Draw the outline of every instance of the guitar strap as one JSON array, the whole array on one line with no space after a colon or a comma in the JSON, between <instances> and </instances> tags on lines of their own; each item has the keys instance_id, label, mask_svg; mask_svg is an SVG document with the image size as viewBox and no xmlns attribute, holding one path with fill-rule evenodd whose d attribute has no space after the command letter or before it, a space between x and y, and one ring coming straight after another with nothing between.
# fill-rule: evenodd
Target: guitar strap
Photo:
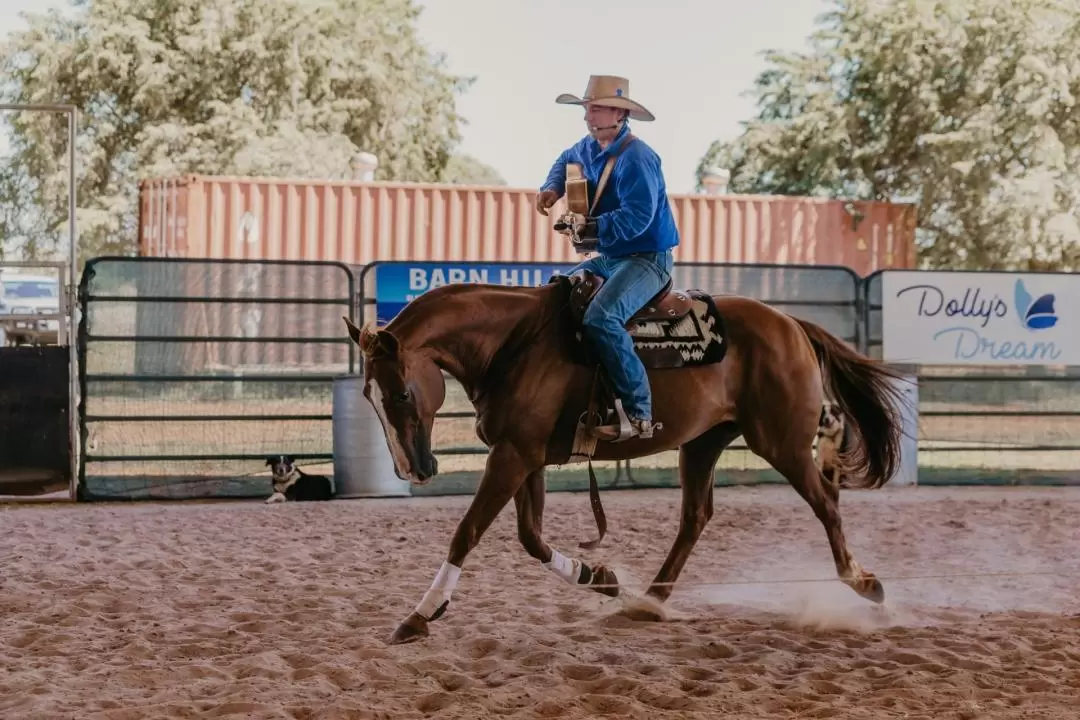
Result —
<instances>
[{"instance_id":1,"label":"guitar strap","mask_svg":"<svg viewBox=\"0 0 1080 720\"><path fill-rule=\"evenodd\" d=\"M632 133L628 133L618 148L613 151L609 156L598 182L594 199L589 211L589 217L593 217L598 202L606 186L615 163L618 157L636 138Z\"/></svg>"}]
</instances>

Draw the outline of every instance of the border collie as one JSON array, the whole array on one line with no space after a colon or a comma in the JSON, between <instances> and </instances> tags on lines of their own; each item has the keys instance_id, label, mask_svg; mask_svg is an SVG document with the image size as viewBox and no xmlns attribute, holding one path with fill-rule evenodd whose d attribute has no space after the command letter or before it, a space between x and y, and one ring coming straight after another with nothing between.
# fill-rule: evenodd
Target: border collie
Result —
<instances>
[{"instance_id":1,"label":"border collie","mask_svg":"<svg viewBox=\"0 0 1080 720\"><path fill-rule=\"evenodd\" d=\"M269 504L290 501L317 501L330 500L334 494L330 480L326 477L306 474L296 466L295 458L288 456L269 456L266 461L272 472L273 493L265 502Z\"/></svg>"},{"instance_id":2,"label":"border collie","mask_svg":"<svg viewBox=\"0 0 1080 720\"><path fill-rule=\"evenodd\" d=\"M839 455L844 450L845 440L845 422L839 406L829 401L825 401L823 405L816 434L817 444L816 458L818 467L828 480L837 488L846 487L842 471Z\"/></svg>"}]
</instances>

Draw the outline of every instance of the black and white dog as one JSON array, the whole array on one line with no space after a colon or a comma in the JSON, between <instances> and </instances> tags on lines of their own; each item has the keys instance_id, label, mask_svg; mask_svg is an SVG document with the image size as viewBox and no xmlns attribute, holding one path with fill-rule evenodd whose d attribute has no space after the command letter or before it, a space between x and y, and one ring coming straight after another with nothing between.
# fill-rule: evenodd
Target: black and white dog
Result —
<instances>
[{"instance_id":1,"label":"black and white dog","mask_svg":"<svg viewBox=\"0 0 1080 720\"><path fill-rule=\"evenodd\" d=\"M295 459L290 456L272 456L267 458L266 463L272 470L273 493L265 502L269 504L290 501L315 501L330 500L334 494L330 480L326 477L306 474L296 467Z\"/></svg>"},{"instance_id":2,"label":"black and white dog","mask_svg":"<svg viewBox=\"0 0 1080 720\"><path fill-rule=\"evenodd\" d=\"M816 456L817 464L823 475L837 488L847 487L840 458L841 454L846 448L845 419L838 405L827 400L823 404L816 434Z\"/></svg>"}]
</instances>

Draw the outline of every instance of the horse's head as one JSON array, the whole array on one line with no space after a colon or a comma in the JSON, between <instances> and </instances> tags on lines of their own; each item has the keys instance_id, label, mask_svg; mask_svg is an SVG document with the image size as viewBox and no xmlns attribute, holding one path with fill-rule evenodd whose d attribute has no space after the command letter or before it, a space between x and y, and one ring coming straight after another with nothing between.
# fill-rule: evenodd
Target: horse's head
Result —
<instances>
[{"instance_id":1,"label":"horse's head","mask_svg":"<svg viewBox=\"0 0 1080 720\"><path fill-rule=\"evenodd\" d=\"M431 436L435 415L445 400L445 382L440 368L425 354L407 351L393 334L386 330L369 331L366 327L361 330L345 317L351 339L360 347L363 356L364 394L373 407L382 425L389 450L393 458L396 474L402 479L414 484L426 484L437 472L437 462L431 450Z\"/></svg>"}]
</instances>

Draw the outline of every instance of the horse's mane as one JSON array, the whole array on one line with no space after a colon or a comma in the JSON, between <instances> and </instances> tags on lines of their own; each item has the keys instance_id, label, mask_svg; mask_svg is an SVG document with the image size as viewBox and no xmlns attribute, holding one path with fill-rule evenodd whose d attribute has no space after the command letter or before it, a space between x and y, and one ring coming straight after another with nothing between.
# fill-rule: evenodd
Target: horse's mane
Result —
<instances>
[{"instance_id":1,"label":"horse's mane","mask_svg":"<svg viewBox=\"0 0 1080 720\"><path fill-rule=\"evenodd\" d=\"M513 295L532 294L550 292L550 284L538 287L528 286L509 286L490 283L453 283L431 289L419 295L409 302L399 314L388 323L385 329L391 330L394 326L409 322L412 314L426 311L429 305L437 305L445 302L449 299L481 293L489 293Z\"/></svg>"},{"instance_id":2,"label":"horse's mane","mask_svg":"<svg viewBox=\"0 0 1080 720\"><path fill-rule=\"evenodd\" d=\"M427 312L429 305L438 305L452 298L477 294L505 294L509 296L534 295L548 296L552 303L541 303L542 306L552 305L551 309L557 311L563 307L568 297L568 286L564 281L558 280L539 286L510 286L488 283L457 283L445 285L426 291L409 302L405 307L385 328L392 331L395 326L411 322L413 314Z\"/></svg>"}]
</instances>

